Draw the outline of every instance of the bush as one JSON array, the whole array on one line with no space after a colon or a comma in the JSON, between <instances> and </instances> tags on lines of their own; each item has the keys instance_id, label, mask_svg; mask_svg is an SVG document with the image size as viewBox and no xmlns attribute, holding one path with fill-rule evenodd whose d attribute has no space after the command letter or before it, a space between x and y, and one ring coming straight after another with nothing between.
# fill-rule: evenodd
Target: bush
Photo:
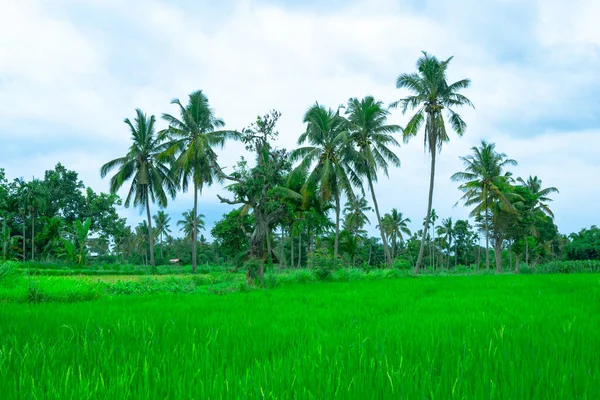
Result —
<instances>
[{"instance_id":1,"label":"bush","mask_svg":"<svg viewBox=\"0 0 600 400\"><path fill-rule=\"evenodd\" d=\"M408 270L412 269L412 265L410 261L406 259L395 259L393 263L393 267L394 269L403 270Z\"/></svg>"},{"instance_id":2,"label":"bush","mask_svg":"<svg viewBox=\"0 0 600 400\"><path fill-rule=\"evenodd\" d=\"M310 263L313 267L313 272L315 276L318 280L325 280L329 279L333 272L340 269L342 265L342 262L340 258L336 258L328 251L323 249L319 249L312 254L310 258Z\"/></svg>"},{"instance_id":3,"label":"bush","mask_svg":"<svg viewBox=\"0 0 600 400\"><path fill-rule=\"evenodd\" d=\"M539 265L532 269L537 273L549 274L584 273L591 273L600 272L600 260L584 260L580 261L555 261Z\"/></svg>"}]
</instances>

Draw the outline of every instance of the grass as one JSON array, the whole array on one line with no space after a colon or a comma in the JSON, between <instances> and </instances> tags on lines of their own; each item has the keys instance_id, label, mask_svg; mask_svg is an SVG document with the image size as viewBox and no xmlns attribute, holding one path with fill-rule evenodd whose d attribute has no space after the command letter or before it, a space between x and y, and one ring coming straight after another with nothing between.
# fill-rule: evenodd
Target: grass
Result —
<instances>
[{"instance_id":1,"label":"grass","mask_svg":"<svg viewBox=\"0 0 600 400\"><path fill-rule=\"evenodd\" d=\"M0 392L3 398L94 399L196 398L211 399L247 398L348 399L393 398L425 399L522 398L566 399L571 398L600 398L600 276L596 274L572 275L503 275L455 276L340 282L305 285L290 284L271 290L245 291L216 296L198 293L187 295L165 293L124 296L106 296L90 302L25 304L8 302L0 304Z\"/></svg>"}]
</instances>

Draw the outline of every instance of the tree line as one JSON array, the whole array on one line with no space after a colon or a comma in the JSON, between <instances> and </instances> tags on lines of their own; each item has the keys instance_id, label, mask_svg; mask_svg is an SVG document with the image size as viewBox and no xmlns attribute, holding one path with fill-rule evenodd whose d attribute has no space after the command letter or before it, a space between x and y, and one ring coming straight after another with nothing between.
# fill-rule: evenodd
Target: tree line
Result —
<instances>
[{"instance_id":1,"label":"tree line","mask_svg":"<svg viewBox=\"0 0 600 400\"><path fill-rule=\"evenodd\" d=\"M450 138L450 131L461 137L468 127L457 111L461 107L474 105L462 92L470 86L469 78L449 83L446 74L452 58L442 60L423 52L415 72L400 74L395 87L408 90L409 95L387 105L371 96L351 99L334 109L315 102L302 117L306 128L298 139L298 147L290 151L274 146L278 135L277 124L281 114L273 109L242 130L225 129L225 122L217 116L204 91L191 92L185 104L176 99L171 102L176 113L160 116L169 127L157 131L155 118L138 109L134 120L126 119L131 144L126 154L101 166L101 177L110 177L110 194L82 193L83 184L60 164L42 180L3 182L4 257L21 242L21 257L26 260L26 230L29 225L31 259L40 248L43 255L64 255L67 241L84 251L95 241L104 243L104 252L126 261L136 251L143 262L156 266L156 238L160 261L190 248L192 269L196 273L199 254L203 260L228 260L236 265L245 260L258 260L258 276L262 275L264 262L299 267L310 264L313 257L326 255L351 265L408 264L418 273L423 265L450 269L451 265L480 263L482 249L488 270L492 250L496 269L501 271L504 251L517 271L520 262L582 253L564 250L570 240L558 234L548 202L557 188L544 188L538 176L514 179L509 169L517 163L495 149L495 144L483 142L462 159L465 168L452 176L464 194L459 202L470 208L472 221L443 219L439 222L432 203L437 155ZM390 169L401 165L393 149L421 134L431 159L427 212L421 229L413 234L408 228L409 219L395 208L384 214L379 206L374 183L388 175ZM204 229L203 216L197 209L203 188L222 182L230 195L217 196L222 203L238 206L215 225L211 232L215 242L209 244L199 232ZM180 240L170 236L170 217L162 210L153 216L150 208L155 204L163 210L179 191L193 191L193 205L178 223L185 235ZM224 147L227 141L240 141L253 156L250 161L242 156L231 171L225 171L219 164L216 150ZM138 207L146 212L146 221L132 230L114 209L122 202L115 194L126 185L128 191L122 205ZM403 114L412 113L405 128L386 122L391 111L399 108ZM370 222L365 213L374 210L379 239L369 238L364 229ZM94 240L78 235L85 227ZM57 174L62 180L59 185L52 182Z\"/></svg>"}]
</instances>

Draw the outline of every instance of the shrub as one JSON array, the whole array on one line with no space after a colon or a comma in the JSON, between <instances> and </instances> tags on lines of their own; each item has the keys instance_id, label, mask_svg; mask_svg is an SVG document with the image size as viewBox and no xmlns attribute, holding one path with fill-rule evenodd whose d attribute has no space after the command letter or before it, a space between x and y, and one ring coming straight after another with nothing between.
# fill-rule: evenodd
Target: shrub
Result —
<instances>
[{"instance_id":1,"label":"shrub","mask_svg":"<svg viewBox=\"0 0 600 400\"><path fill-rule=\"evenodd\" d=\"M395 269L404 270L408 270L412 269L412 265L410 261L406 259L395 259L393 264L393 268Z\"/></svg>"},{"instance_id":2,"label":"shrub","mask_svg":"<svg viewBox=\"0 0 600 400\"><path fill-rule=\"evenodd\" d=\"M337 259L328 251L323 249L319 249L312 254L310 258L310 263L313 267L315 277L319 280L325 280L329 279L332 273L337 270L341 269L341 259L337 258Z\"/></svg>"}]
</instances>

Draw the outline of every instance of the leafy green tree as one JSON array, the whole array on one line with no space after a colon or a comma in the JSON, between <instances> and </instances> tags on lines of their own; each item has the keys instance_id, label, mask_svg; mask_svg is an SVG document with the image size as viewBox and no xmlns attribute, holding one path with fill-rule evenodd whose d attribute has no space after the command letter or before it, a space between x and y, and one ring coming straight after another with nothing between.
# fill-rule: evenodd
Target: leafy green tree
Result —
<instances>
[{"instance_id":1,"label":"leafy green tree","mask_svg":"<svg viewBox=\"0 0 600 400\"><path fill-rule=\"evenodd\" d=\"M590 228L585 228L576 233L569 234L570 241L566 246L566 252L568 260L600 260L600 228L593 224Z\"/></svg>"},{"instance_id":2,"label":"leafy green tree","mask_svg":"<svg viewBox=\"0 0 600 400\"><path fill-rule=\"evenodd\" d=\"M228 258L234 260L235 271L238 270L241 259L245 256L249 246L248 232L252 232L254 223L252 216L246 213L242 213L242 209L236 209L224 215L222 219L216 222L211 231L211 233L220 252Z\"/></svg>"},{"instance_id":3,"label":"leafy green tree","mask_svg":"<svg viewBox=\"0 0 600 400\"><path fill-rule=\"evenodd\" d=\"M179 119L169 114L163 114L162 118L169 124L169 128L164 131L170 139L169 148L166 153L175 157L174 172L184 192L192 183L194 195L194 205L191 214L194 218L193 224L197 227L192 229L192 272L196 273L197 263L197 228L198 220L194 217L198 216L198 195L205 186L211 186L215 181L220 179L218 172L217 155L214 150L215 147L222 147L228 137L238 137L235 131L220 130L225 124L223 120L216 117L205 94L200 90L189 95L188 105L184 106L177 98L170 103L178 105Z\"/></svg>"},{"instance_id":4,"label":"leafy green tree","mask_svg":"<svg viewBox=\"0 0 600 400\"><path fill-rule=\"evenodd\" d=\"M505 189L510 185L511 174L505 170L506 167L518 165L515 160L507 158L506 154L496 152L495 144L482 141L480 147L471 147L472 154L461 157L465 167L464 171L453 174L451 180L463 183L458 188L465 193L461 199L467 207L474 207L470 213L471 217L483 216L486 239L486 267L489 271L489 247L490 223L492 208L496 201L501 201L508 210L513 208Z\"/></svg>"},{"instance_id":5,"label":"leafy green tree","mask_svg":"<svg viewBox=\"0 0 600 400\"><path fill-rule=\"evenodd\" d=\"M426 218L430 218L432 206L435 172L436 153L442 150L442 144L449 141L443 114L445 109L451 128L460 136L464 135L467 125L454 108L464 106L472 106L472 102L459 91L469 88L471 81L467 78L448 84L447 79L447 70L452 57L442 61L424 51L422 56L417 62L417 68L419 72L399 75L396 82L396 87L400 89L408 89L412 94L392 104L391 107L401 106L403 114L409 109L417 110L404 129L404 138L405 142L417 135L421 127L425 125L424 143L431 156L431 164L428 203ZM427 221L424 228L419 253L415 267L415 273L419 272L422 261L429 223Z\"/></svg>"},{"instance_id":6,"label":"leafy green tree","mask_svg":"<svg viewBox=\"0 0 600 400\"><path fill-rule=\"evenodd\" d=\"M164 258L163 248L164 246L164 238L168 236L170 232L171 234L170 225L171 217L165 212L163 210L159 210L157 214L153 216L155 223L155 230L156 234L160 236L160 245L161 243L160 250L161 258L165 259Z\"/></svg>"},{"instance_id":7,"label":"leafy green tree","mask_svg":"<svg viewBox=\"0 0 600 400\"><path fill-rule=\"evenodd\" d=\"M77 213L79 219L87 219L88 217L93 221L90 229L92 233L96 234L105 240L112 238L118 233L119 225L119 220L122 220L117 212L116 207L122 204L120 198L116 195L103 193L97 194L89 186L86 190L85 200L85 204Z\"/></svg>"},{"instance_id":8,"label":"leafy green tree","mask_svg":"<svg viewBox=\"0 0 600 400\"><path fill-rule=\"evenodd\" d=\"M150 248L150 264L155 268L154 251L154 244L150 206L150 202L157 202L159 206L166 207L168 200L168 196L174 198L178 186L173 180L168 166L163 159L162 156L166 148L162 138L155 133L155 116L148 117L138 108L137 115L133 124L127 117L124 121L130 129L132 143L126 155L108 162L101 167L101 175L103 179L112 170L118 168L117 172L110 180L110 194L115 194L127 181L131 180L131 184L124 203L125 207L129 207L133 200L133 205L141 208L146 207L148 231L148 240Z\"/></svg>"},{"instance_id":9,"label":"leafy green tree","mask_svg":"<svg viewBox=\"0 0 600 400\"><path fill-rule=\"evenodd\" d=\"M182 232L184 233L184 237L192 243L192 249L197 245L197 241L198 235L200 230L205 230L205 225L204 220L205 216L202 214L198 214L194 219L193 210L189 210L182 213L182 219L177 222L177 225L181 227ZM192 242L196 239L196 243ZM194 253L192 250L192 258Z\"/></svg>"},{"instance_id":10,"label":"leafy green tree","mask_svg":"<svg viewBox=\"0 0 600 400\"><path fill-rule=\"evenodd\" d=\"M455 261L455 266L459 264L464 265L469 265L470 263L475 261L473 254L474 249L476 245L477 236L468 220L457 220L454 224L454 233L453 237L454 241Z\"/></svg>"},{"instance_id":11,"label":"leafy green tree","mask_svg":"<svg viewBox=\"0 0 600 400\"><path fill-rule=\"evenodd\" d=\"M360 176L366 177L371 194L387 262L391 264L391 256L389 248L381 222L381 218L373 184L378 178L377 174L380 169L387 178L390 164L399 168L400 160L390 147L400 145L392 135L402 131L398 125L387 125L387 119L389 112L383 105L382 101L377 101L370 95L361 100L354 98L349 99L346 110L346 116L349 122L349 128L353 144L357 147L360 157L353 157L355 171Z\"/></svg>"},{"instance_id":12,"label":"leafy green tree","mask_svg":"<svg viewBox=\"0 0 600 400\"><path fill-rule=\"evenodd\" d=\"M302 200L301 195L285 187L285 181L291 169L288 155L285 150L274 149L271 142L277 138L276 124L281 114L273 110L270 114L257 118L256 122L242 132L241 139L246 144L246 149L255 153L256 157L256 165L252 168L248 168L247 162L242 159L237 165L233 173L228 175L221 171L222 177L233 183L226 187L235 197L231 199L218 196L222 203L234 205L242 205L244 212L252 211L255 221L254 229L250 237L250 256L255 266L258 262L257 276L263 284L265 253L265 245L272 226L287 213L287 205L290 199ZM253 273L249 267L247 277L248 284L253 282Z\"/></svg>"},{"instance_id":13,"label":"leafy green tree","mask_svg":"<svg viewBox=\"0 0 600 400\"><path fill-rule=\"evenodd\" d=\"M341 205L340 200L341 195L345 193L349 199L353 196L352 183L360 186L360 180L352 168L351 163L356 161L358 157L354 149L350 146L346 120L336 112L316 103L305 113L303 121L307 126L306 130L298 139L299 146L307 141L308 146L301 147L291 152L290 156L292 161L302 160L297 168L305 172L312 167L300 192L306 197L317 190L323 202L329 202L332 198L335 203L335 227L334 258L338 256Z\"/></svg>"},{"instance_id":14,"label":"leafy green tree","mask_svg":"<svg viewBox=\"0 0 600 400\"><path fill-rule=\"evenodd\" d=\"M62 217L67 225L71 226L76 219L85 219L86 199L82 191L85 187L82 181L80 180L77 172L69 170L59 162L54 169L45 171L44 178L41 183L44 187L44 191L47 192L47 203L44 211L44 215L50 218L56 216Z\"/></svg>"}]
</instances>

